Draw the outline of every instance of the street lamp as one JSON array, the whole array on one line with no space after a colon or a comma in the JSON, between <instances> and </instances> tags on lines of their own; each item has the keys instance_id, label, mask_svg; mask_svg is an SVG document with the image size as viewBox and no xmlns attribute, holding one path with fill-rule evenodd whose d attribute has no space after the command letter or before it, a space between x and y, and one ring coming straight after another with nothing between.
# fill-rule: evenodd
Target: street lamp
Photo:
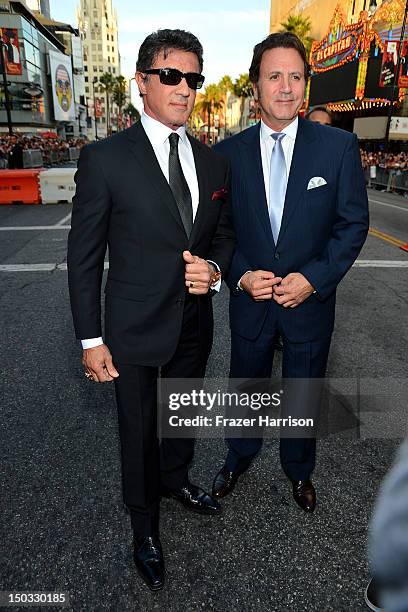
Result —
<instances>
[{"instance_id":1,"label":"street lamp","mask_svg":"<svg viewBox=\"0 0 408 612\"><path fill-rule=\"evenodd\" d=\"M392 83L391 97L389 106L387 123L385 139L385 147L387 152L389 148L389 140L390 128L392 116L393 108L395 100L398 90L398 83L401 64L402 52L402 48L404 43L406 26L408 11L408 0L406 2L403 22L401 30L400 40L398 48L397 63Z\"/></svg>"},{"instance_id":2,"label":"street lamp","mask_svg":"<svg viewBox=\"0 0 408 612\"><path fill-rule=\"evenodd\" d=\"M95 89L95 85L98 81L98 77L94 77L92 82L93 94L94 115L95 131L95 140L98 140L97 127L96 107Z\"/></svg>"},{"instance_id":3,"label":"street lamp","mask_svg":"<svg viewBox=\"0 0 408 612\"><path fill-rule=\"evenodd\" d=\"M6 69L6 64L4 50L6 46L3 40L0 38L0 48L1 62L3 78L3 82L5 101L5 105L7 116L9 135L13 134L12 126L11 111L10 97L9 95L7 78Z\"/></svg>"}]
</instances>

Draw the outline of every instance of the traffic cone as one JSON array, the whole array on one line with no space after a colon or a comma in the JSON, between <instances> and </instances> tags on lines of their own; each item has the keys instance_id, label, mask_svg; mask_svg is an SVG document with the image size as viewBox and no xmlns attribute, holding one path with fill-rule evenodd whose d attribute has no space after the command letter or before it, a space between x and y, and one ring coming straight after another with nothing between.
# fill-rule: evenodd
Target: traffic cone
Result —
<instances>
[{"instance_id":1,"label":"traffic cone","mask_svg":"<svg viewBox=\"0 0 408 612\"><path fill-rule=\"evenodd\" d=\"M407 243L404 245L400 246L400 250L401 249L405 251L408 252L408 243Z\"/></svg>"}]
</instances>

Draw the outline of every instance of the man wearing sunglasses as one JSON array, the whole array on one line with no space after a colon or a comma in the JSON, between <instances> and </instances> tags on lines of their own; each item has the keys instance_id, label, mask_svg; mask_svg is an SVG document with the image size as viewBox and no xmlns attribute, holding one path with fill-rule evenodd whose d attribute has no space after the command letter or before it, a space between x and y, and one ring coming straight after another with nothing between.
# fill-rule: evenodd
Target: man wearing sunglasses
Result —
<instances>
[{"instance_id":1,"label":"man wearing sunglasses","mask_svg":"<svg viewBox=\"0 0 408 612\"><path fill-rule=\"evenodd\" d=\"M121 448L124 502L129 511L134 535L134 558L138 571L151 590L160 590L164 583L164 562L159 536L159 505L161 494L171 497L188 509L202 514L217 515L221 510L219 503L203 490L189 481L188 468L193 456L194 439L163 439L160 446L157 437L157 378L203 378L212 343L213 321L210 295L219 285L229 266L234 246L234 240L227 197L227 162L186 133L185 124L193 110L197 89L202 86L202 46L194 35L180 30L160 30L146 38L139 50L136 78L145 109L140 122L112 137L82 148L78 169L68 250L70 296L76 334L82 341L84 367L87 378L98 382L115 381ZM109 249L109 271L106 284L105 345L101 334L100 291L107 245Z\"/></svg>"}]
</instances>

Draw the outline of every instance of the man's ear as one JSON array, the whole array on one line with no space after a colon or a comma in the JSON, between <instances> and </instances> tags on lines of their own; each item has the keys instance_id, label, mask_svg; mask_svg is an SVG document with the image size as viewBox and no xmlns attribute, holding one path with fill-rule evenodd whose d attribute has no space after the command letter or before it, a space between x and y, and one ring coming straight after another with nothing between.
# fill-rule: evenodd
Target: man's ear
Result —
<instances>
[{"instance_id":1,"label":"man's ear","mask_svg":"<svg viewBox=\"0 0 408 612\"><path fill-rule=\"evenodd\" d=\"M259 91L256 83L252 83L253 92L253 96L256 103L257 102L259 101Z\"/></svg>"},{"instance_id":2,"label":"man's ear","mask_svg":"<svg viewBox=\"0 0 408 612\"><path fill-rule=\"evenodd\" d=\"M140 95L144 95L147 93L146 88L146 83L148 79L148 75L145 74L141 72L136 72L135 78L137 83Z\"/></svg>"}]
</instances>

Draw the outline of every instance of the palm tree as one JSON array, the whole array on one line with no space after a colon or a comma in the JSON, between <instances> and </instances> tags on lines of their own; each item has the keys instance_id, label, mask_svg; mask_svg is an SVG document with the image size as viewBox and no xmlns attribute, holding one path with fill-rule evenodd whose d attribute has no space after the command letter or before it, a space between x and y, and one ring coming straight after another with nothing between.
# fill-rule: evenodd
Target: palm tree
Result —
<instances>
[{"instance_id":1,"label":"palm tree","mask_svg":"<svg viewBox=\"0 0 408 612\"><path fill-rule=\"evenodd\" d=\"M120 120L122 120L122 108L126 102L127 94L127 81L124 76L118 75L115 80L113 87L112 95L113 102L117 105L118 109L118 119L120 116ZM119 126L119 120L118 122L118 128Z\"/></svg>"},{"instance_id":2,"label":"palm tree","mask_svg":"<svg viewBox=\"0 0 408 612\"><path fill-rule=\"evenodd\" d=\"M209 84L206 88L204 93L196 103L196 111L202 112L208 119L207 129L208 135L208 140L210 139L211 127L211 118L214 113L222 108L224 104L222 98L223 96L219 88L216 84Z\"/></svg>"},{"instance_id":3,"label":"palm tree","mask_svg":"<svg viewBox=\"0 0 408 612\"><path fill-rule=\"evenodd\" d=\"M99 86L101 91L105 93L106 99L106 123L107 135L111 134L110 133L110 96L112 93L114 88L115 80L111 72L106 72L102 74L99 80Z\"/></svg>"},{"instance_id":4,"label":"palm tree","mask_svg":"<svg viewBox=\"0 0 408 612\"><path fill-rule=\"evenodd\" d=\"M282 22L281 25L283 29L282 32L290 32L296 35L301 40L305 47L307 53L307 57L309 57L312 43L313 41L309 34L312 26L310 18L292 14L288 16L288 17L286 22Z\"/></svg>"},{"instance_id":5,"label":"palm tree","mask_svg":"<svg viewBox=\"0 0 408 612\"><path fill-rule=\"evenodd\" d=\"M242 124L244 112L245 104L245 100L252 95L252 85L249 79L248 73L242 73L239 77L235 82L233 86L233 92L240 100L240 120L239 122L241 132L242 130Z\"/></svg>"},{"instance_id":6,"label":"palm tree","mask_svg":"<svg viewBox=\"0 0 408 612\"><path fill-rule=\"evenodd\" d=\"M228 75L224 75L218 83L218 87L223 97L224 117L224 130L225 132L227 121L227 103L228 93L233 91L233 83L231 77Z\"/></svg>"},{"instance_id":7,"label":"palm tree","mask_svg":"<svg viewBox=\"0 0 408 612\"><path fill-rule=\"evenodd\" d=\"M140 114L138 110L132 103L133 102L129 102L126 106L123 111L124 114L130 117L132 124L140 119Z\"/></svg>"}]
</instances>

